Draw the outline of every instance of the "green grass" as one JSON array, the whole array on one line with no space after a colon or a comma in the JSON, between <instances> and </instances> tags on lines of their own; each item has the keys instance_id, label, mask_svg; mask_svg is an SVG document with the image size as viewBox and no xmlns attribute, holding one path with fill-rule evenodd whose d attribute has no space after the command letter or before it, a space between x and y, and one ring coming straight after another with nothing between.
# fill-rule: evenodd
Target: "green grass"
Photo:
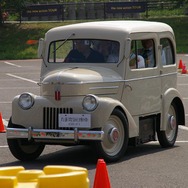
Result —
<instances>
[{"instance_id":1,"label":"green grass","mask_svg":"<svg viewBox=\"0 0 188 188\"><path fill-rule=\"evenodd\" d=\"M70 21L72 22L68 22L50 23L49 22L43 23L33 23L11 24L4 24L4 25L0 27L0 59L2 60L19 59L24 59L37 58L37 49L38 45L36 44L30 45L26 44L27 40L31 39L33 40L37 40L44 37L46 31L47 31L51 28L62 25L66 25L71 23L75 23L77 21ZM151 18L148 19L146 17L145 20L160 21L169 24L173 29L175 33L177 45L177 53L188 53L188 36L187 32L188 28L188 17L183 16L185 17L178 16L180 17L171 17Z\"/></svg>"},{"instance_id":2,"label":"green grass","mask_svg":"<svg viewBox=\"0 0 188 188\"><path fill-rule=\"evenodd\" d=\"M4 24L3 27L0 27L0 59L25 59L36 58L37 56L37 52L38 44L28 45L26 42L29 40L37 40L44 37L46 31L56 26L64 25L66 23L25 23L23 24Z\"/></svg>"},{"instance_id":3,"label":"green grass","mask_svg":"<svg viewBox=\"0 0 188 188\"><path fill-rule=\"evenodd\" d=\"M163 9L164 10L158 9L148 11L148 16L151 16L152 18L157 17L158 17L158 18L163 16L168 17L176 16L180 16L184 15L185 10L184 8L181 8L177 9L169 9L171 10ZM147 13L142 13L142 16L145 16L146 14Z\"/></svg>"}]
</instances>

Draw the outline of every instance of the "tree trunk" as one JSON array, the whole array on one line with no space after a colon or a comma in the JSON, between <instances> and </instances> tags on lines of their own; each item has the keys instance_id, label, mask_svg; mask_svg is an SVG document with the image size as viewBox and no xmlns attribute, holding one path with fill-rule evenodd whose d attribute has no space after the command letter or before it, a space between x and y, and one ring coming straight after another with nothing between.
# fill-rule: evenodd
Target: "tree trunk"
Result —
<instances>
[{"instance_id":1,"label":"tree trunk","mask_svg":"<svg viewBox=\"0 0 188 188\"><path fill-rule=\"evenodd\" d=\"M1 4L0 6L0 25L4 24L3 23L2 13Z\"/></svg>"}]
</instances>

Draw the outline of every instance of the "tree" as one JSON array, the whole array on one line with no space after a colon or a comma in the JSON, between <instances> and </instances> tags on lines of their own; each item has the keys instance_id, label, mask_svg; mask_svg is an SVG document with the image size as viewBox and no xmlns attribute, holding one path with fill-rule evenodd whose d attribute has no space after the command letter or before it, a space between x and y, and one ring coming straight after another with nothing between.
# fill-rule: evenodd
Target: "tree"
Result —
<instances>
[{"instance_id":1,"label":"tree","mask_svg":"<svg viewBox=\"0 0 188 188\"><path fill-rule=\"evenodd\" d=\"M16 14L17 12L20 18L21 21L21 15L22 11L26 8L25 1L26 0L6 0L8 8L9 7L10 9L10 7L15 10Z\"/></svg>"},{"instance_id":2,"label":"tree","mask_svg":"<svg viewBox=\"0 0 188 188\"><path fill-rule=\"evenodd\" d=\"M6 0L1 0L0 3L0 25L4 24L3 23L3 18L2 14L3 14L6 3Z\"/></svg>"},{"instance_id":3,"label":"tree","mask_svg":"<svg viewBox=\"0 0 188 188\"><path fill-rule=\"evenodd\" d=\"M0 3L0 25L2 25L2 7Z\"/></svg>"}]
</instances>

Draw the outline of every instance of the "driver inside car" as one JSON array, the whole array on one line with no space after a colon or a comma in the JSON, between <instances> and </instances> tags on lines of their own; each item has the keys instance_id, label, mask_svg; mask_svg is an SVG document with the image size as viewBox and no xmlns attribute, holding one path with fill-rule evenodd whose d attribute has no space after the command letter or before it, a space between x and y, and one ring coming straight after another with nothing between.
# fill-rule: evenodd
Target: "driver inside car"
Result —
<instances>
[{"instance_id":1,"label":"driver inside car","mask_svg":"<svg viewBox=\"0 0 188 188\"><path fill-rule=\"evenodd\" d=\"M88 40L75 40L74 43L75 47L76 48L71 50L65 59L64 63L65 62L87 62L92 63L101 62L105 62L104 59L103 55L91 48L91 42Z\"/></svg>"}]
</instances>

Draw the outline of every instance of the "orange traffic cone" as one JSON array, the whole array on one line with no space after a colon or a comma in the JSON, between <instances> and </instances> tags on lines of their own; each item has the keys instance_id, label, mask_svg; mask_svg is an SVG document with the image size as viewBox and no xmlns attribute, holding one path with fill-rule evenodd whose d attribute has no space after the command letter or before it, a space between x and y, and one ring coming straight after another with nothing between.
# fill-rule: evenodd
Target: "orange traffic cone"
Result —
<instances>
[{"instance_id":1,"label":"orange traffic cone","mask_svg":"<svg viewBox=\"0 0 188 188\"><path fill-rule=\"evenodd\" d=\"M181 60L180 58L179 63L178 69L182 69L183 65L182 58Z\"/></svg>"},{"instance_id":2,"label":"orange traffic cone","mask_svg":"<svg viewBox=\"0 0 188 188\"><path fill-rule=\"evenodd\" d=\"M2 133L6 132L3 122L2 118L2 114L0 112L0 133Z\"/></svg>"},{"instance_id":3,"label":"orange traffic cone","mask_svg":"<svg viewBox=\"0 0 188 188\"><path fill-rule=\"evenodd\" d=\"M182 74L187 74L187 69L185 63L182 67Z\"/></svg>"},{"instance_id":4,"label":"orange traffic cone","mask_svg":"<svg viewBox=\"0 0 188 188\"><path fill-rule=\"evenodd\" d=\"M102 159L98 159L96 171L95 176L94 184L93 188L108 188L112 187L110 185L110 183L107 170L105 161Z\"/></svg>"}]
</instances>

